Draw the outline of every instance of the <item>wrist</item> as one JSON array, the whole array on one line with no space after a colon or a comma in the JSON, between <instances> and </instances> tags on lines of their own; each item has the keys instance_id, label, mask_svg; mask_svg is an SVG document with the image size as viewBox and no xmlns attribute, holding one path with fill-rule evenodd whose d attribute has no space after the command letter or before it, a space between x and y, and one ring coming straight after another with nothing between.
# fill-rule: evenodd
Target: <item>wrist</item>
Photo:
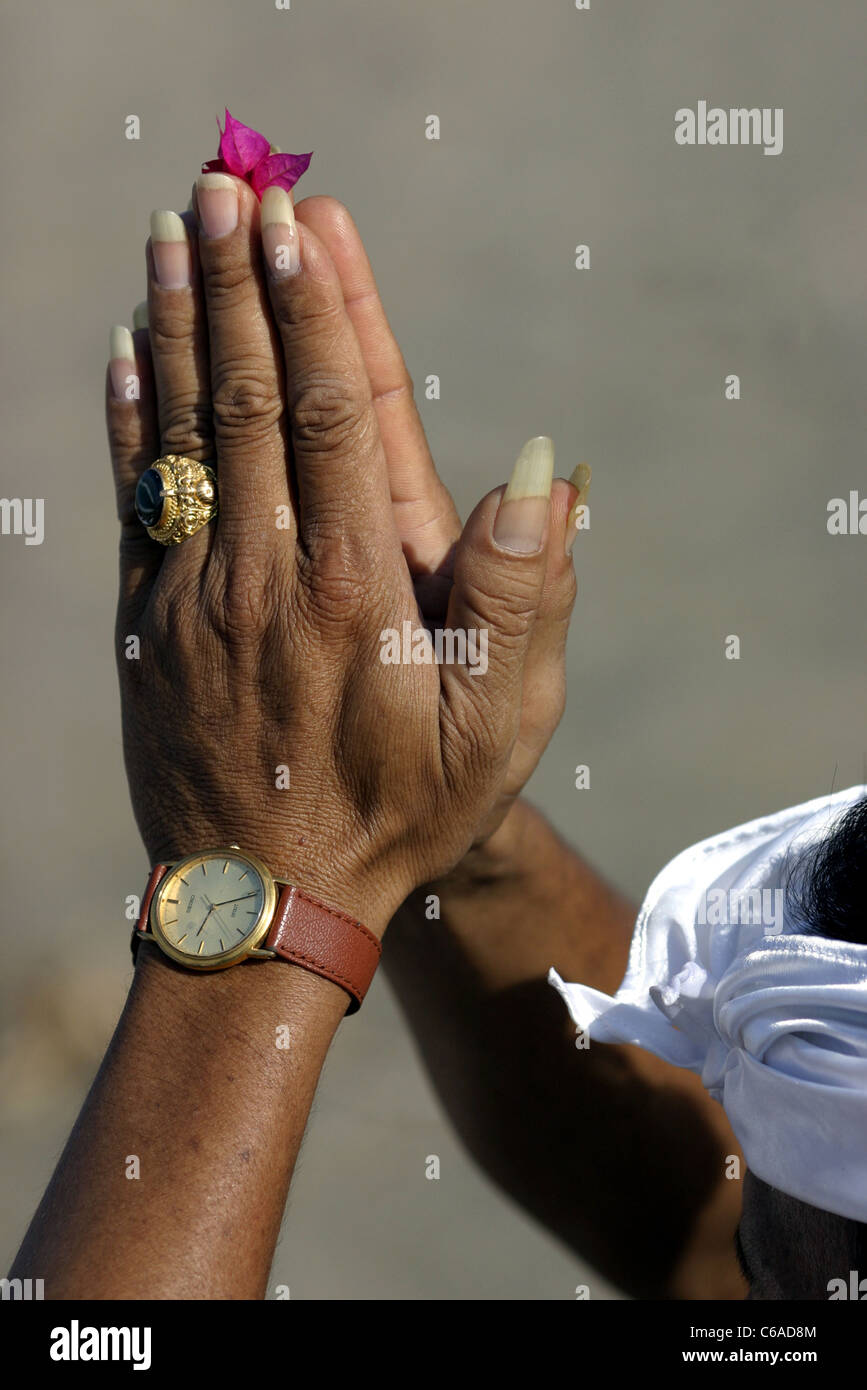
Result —
<instances>
[{"instance_id":1,"label":"wrist","mask_svg":"<svg viewBox=\"0 0 867 1390\"><path fill-rule=\"evenodd\" d=\"M273 827L223 825L206 820L187 824L180 830L173 828L145 840L152 865L173 863L206 848L236 846L260 859L278 883L291 885L325 905L363 924L372 934L381 939L387 924L407 892L385 871L380 870L374 876L366 865L339 863L329 848L318 841L302 837L295 845L287 835L275 836Z\"/></svg>"},{"instance_id":2,"label":"wrist","mask_svg":"<svg viewBox=\"0 0 867 1390\"><path fill-rule=\"evenodd\" d=\"M481 842L474 844L463 858L448 874L430 886L442 897L451 900L476 896L480 891L512 887L526 875L528 863L527 845L537 813L525 802L518 797L513 803L499 826Z\"/></svg>"},{"instance_id":3,"label":"wrist","mask_svg":"<svg viewBox=\"0 0 867 1390\"><path fill-rule=\"evenodd\" d=\"M205 847L181 859L157 863L150 872L131 940L134 957L143 943L155 945L162 954L185 970L207 975L249 962L275 959L299 967L338 986L349 999L350 1014L360 1007L381 959L379 939L359 920L295 885L281 883L259 856L234 844Z\"/></svg>"},{"instance_id":4,"label":"wrist","mask_svg":"<svg viewBox=\"0 0 867 1390\"><path fill-rule=\"evenodd\" d=\"M346 992L328 980L289 962L254 962L222 971L195 973L172 961L152 942L143 942L137 954L131 989L135 997L153 1000L166 1024L176 1029L175 1016L183 1019L184 1030L200 1036L213 1050L219 1039L241 1052L250 1063L259 1066L272 1056L272 1047L263 1048L263 1038L273 1044L275 1009L292 1003L294 1017L315 1018L334 1031L346 1013ZM219 1035L213 1033L215 1017L221 1021Z\"/></svg>"}]
</instances>

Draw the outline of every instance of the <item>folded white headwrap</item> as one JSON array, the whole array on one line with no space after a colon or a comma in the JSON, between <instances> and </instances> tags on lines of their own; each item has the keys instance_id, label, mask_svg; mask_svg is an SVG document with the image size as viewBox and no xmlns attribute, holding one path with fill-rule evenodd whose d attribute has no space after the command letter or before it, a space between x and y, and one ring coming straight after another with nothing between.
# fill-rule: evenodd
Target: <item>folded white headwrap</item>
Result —
<instances>
[{"instance_id":1,"label":"folded white headwrap","mask_svg":"<svg viewBox=\"0 0 867 1390\"><path fill-rule=\"evenodd\" d=\"M613 998L589 987L565 983L553 968L548 979L560 991L578 1027L596 1041L639 1044L670 1062L698 1072L710 1093L723 1104L751 1171L770 1185L819 1208L867 1223L867 946L834 941L804 933L781 913L787 878L798 856L828 834L838 816L867 793L866 787L856 787L794 807L714 836L682 852L665 867L651 885L636 922L625 979Z\"/></svg>"}]
</instances>

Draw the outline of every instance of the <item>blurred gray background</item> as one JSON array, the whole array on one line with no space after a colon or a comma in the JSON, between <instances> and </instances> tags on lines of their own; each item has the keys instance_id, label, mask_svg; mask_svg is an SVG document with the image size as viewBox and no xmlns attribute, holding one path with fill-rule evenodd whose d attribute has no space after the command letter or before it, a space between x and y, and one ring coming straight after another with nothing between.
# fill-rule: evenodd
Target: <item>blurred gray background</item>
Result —
<instances>
[{"instance_id":1,"label":"blurred gray background","mask_svg":"<svg viewBox=\"0 0 867 1390\"><path fill-rule=\"evenodd\" d=\"M0 495L46 499L45 544L2 535L2 905L3 1113L0 1247L11 1257L54 1164L110 1033L130 978L124 896L142 891L147 867L124 785L112 640L117 535L101 408L108 332L144 295L143 251L151 207L184 207L201 161L216 155L216 116L225 106L285 149L316 152L296 196L327 191L354 212L416 386L435 457L463 512L507 474L522 442L538 432L553 435L563 476L581 459L592 463L591 529L578 537L579 599L571 638L569 707L530 793L598 865L638 896L661 863L686 844L729 824L861 780L865 754L865 537L827 534L827 501L867 485L863 460L867 206L863 2L789 0L593 0L585 13L568 0L293 1L286 12L267 0L205 0L25 5L4 4L2 239L4 452ZM303 1299L570 1299L585 1280L596 1299L617 1295L501 1197L473 1169L440 1114L382 979L358 1018L339 1033L324 1074L271 1281ZM677 147L673 112L698 103L784 108L784 149ZM422 399L427 374L441 376L441 400ZM724 399L726 374L741 376L741 401ZM441 1181L424 1179L425 1156L441 1156ZM591 269L574 269L576 244L590 244ZM574 789L576 764L590 764L591 789ZM741 637L741 660L724 659L726 635ZM141 117L141 140L124 138L126 115ZM440 142L424 139L427 115L440 116Z\"/></svg>"}]
</instances>

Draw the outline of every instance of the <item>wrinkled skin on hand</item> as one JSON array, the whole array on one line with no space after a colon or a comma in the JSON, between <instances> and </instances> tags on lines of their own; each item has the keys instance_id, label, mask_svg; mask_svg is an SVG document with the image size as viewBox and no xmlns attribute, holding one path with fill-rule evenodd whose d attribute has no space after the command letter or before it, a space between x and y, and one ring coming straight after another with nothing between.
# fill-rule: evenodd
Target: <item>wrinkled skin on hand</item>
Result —
<instances>
[{"instance_id":1,"label":"wrinkled skin on hand","mask_svg":"<svg viewBox=\"0 0 867 1390\"><path fill-rule=\"evenodd\" d=\"M502 490L483 498L461 534L452 502L434 470L402 360L379 305L366 257L348 213L331 199L310 198L297 209L302 254L299 274L276 280L263 267L256 197L236 180L239 214L235 230L212 239L188 217L192 286L167 289L158 282L149 248L149 332L135 336L141 400L117 401L108 387L107 411L122 530L117 640L126 763L136 817L152 862L232 841L259 854L277 873L381 929L413 886L443 874L496 828L535 765L563 709L563 652L575 581L562 541L573 489L555 482L542 549L531 555L503 551L491 534ZM164 552L134 519L134 482L153 459L168 451L218 462L220 516L197 535ZM488 671L475 677L466 666L382 664L382 632L421 617L436 624L489 631ZM140 638L140 660L127 660L126 638Z\"/></svg>"}]
</instances>

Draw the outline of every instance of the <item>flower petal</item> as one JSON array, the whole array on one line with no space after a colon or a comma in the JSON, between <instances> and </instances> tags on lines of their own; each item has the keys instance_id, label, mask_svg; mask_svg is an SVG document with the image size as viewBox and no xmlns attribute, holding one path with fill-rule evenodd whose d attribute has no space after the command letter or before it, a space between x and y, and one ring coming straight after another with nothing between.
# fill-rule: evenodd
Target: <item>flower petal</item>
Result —
<instances>
[{"instance_id":1,"label":"flower petal","mask_svg":"<svg viewBox=\"0 0 867 1390\"><path fill-rule=\"evenodd\" d=\"M228 172L225 164L222 159L218 158L203 163L201 169L201 173L214 172Z\"/></svg>"},{"instance_id":2,"label":"flower petal","mask_svg":"<svg viewBox=\"0 0 867 1390\"><path fill-rule=\"evenodd\" d=\"M265 188L276 185L289 191L308 168L312 157L312 152L298 155L283 153L268 155L257 163L253 170L249 181L260 200Z\"/></svg>"},{"instance_id":3,"label":"flower petal","mask_svg":"<svg viewBox=\"0 0 867 1390\"><path fill-rule=\"evenodd\" d=\"M271 145L267 138L233 118L227 108L225 114L225 130L221 132L219 155L229 172L245 178L268 153Z\"/></svg>"}]
</instances>

